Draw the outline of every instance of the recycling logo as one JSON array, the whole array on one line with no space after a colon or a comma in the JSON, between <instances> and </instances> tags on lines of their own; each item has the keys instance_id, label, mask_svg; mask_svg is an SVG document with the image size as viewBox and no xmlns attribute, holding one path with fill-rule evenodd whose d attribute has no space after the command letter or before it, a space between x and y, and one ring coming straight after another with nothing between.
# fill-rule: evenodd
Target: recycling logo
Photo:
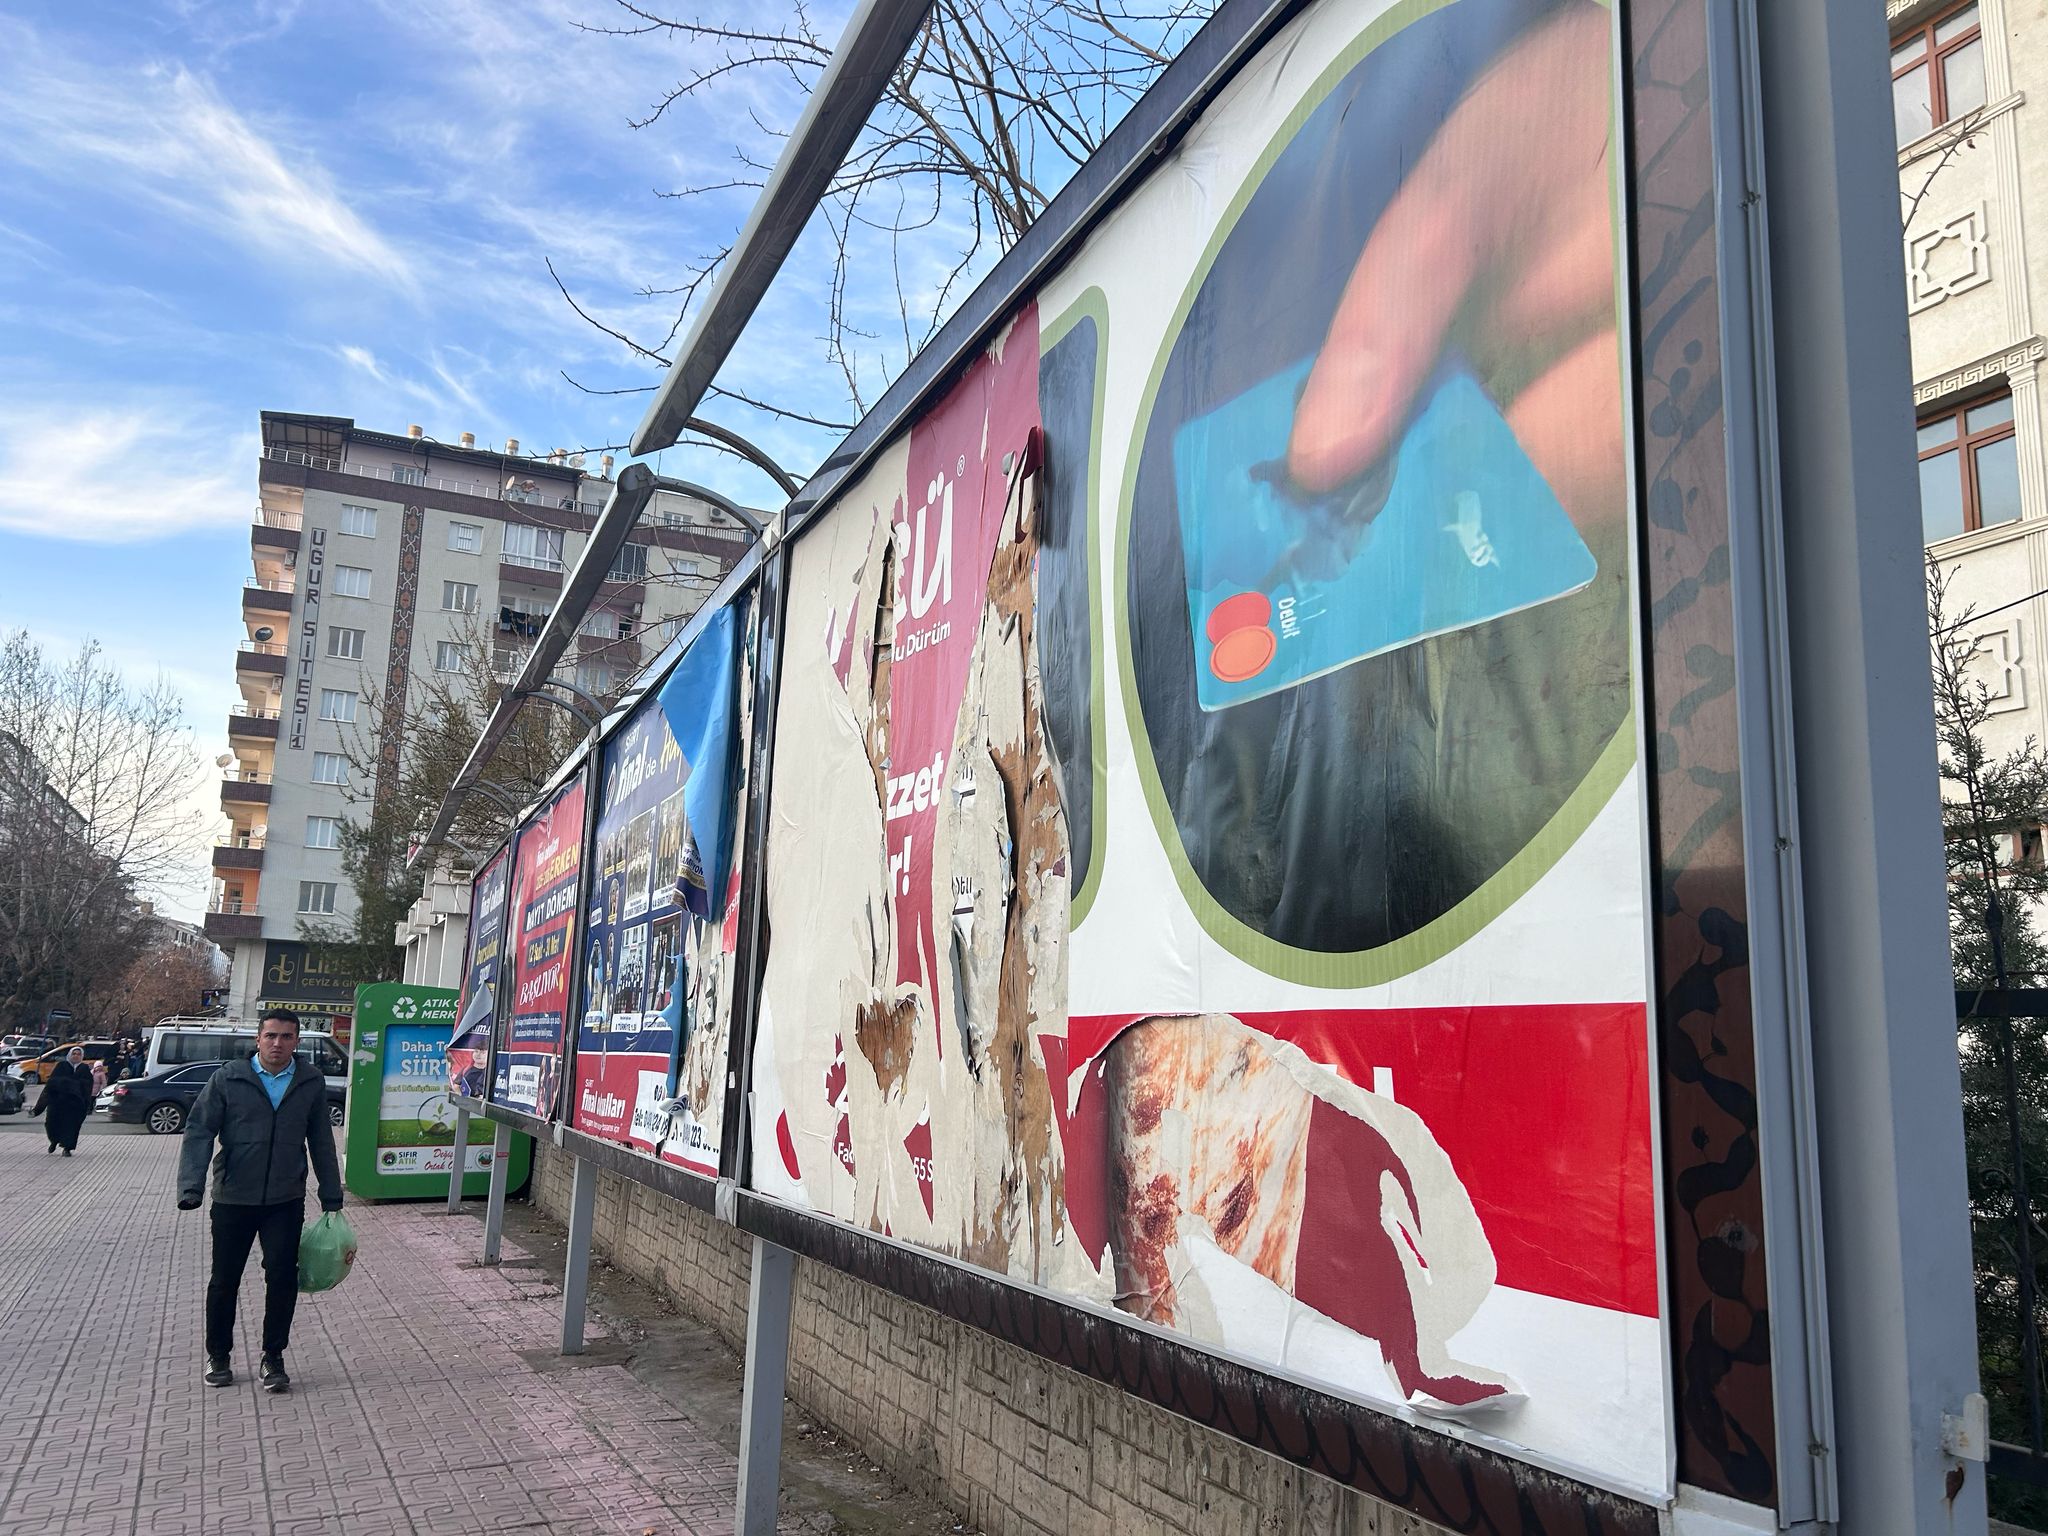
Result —
<instances>
[{"instance_id":1,"label":"recycling logo","mask_svg":"<svg viewBox=\"0 0 2048 1536\"><path fill-rule=\"evenodd\" d=\"M402 1022L414 1019L418 1013L418 999L409 995L402 995L393 1000L392 1015L395 1020Z\"/></svg>"}]
</instances>

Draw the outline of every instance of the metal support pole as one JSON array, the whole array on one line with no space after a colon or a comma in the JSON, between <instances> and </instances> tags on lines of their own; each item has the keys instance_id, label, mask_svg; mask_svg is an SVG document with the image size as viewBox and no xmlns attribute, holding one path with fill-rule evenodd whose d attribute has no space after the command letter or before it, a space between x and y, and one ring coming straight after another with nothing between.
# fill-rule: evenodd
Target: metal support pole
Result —
<instances>
[{"instance_id":1,"label":"metal support pole","mask_svg":"<svg viewBox=\"0 0 2048 1536\"><path fill-rule=\"evenodd\" d=\"M795 1254L756 1236L750 1285L735 1528L737 1536L771 1536L776 1529L779 1492L779 1466Z\"/></svg>"},{"instance_id":2,"label":"metal support pole","mask_svg":"<svg viewBox=\"0 0 2048 1536\"><path fill-rule=\"evenodd\" d=\"M497 1123L494 1128L493 1152L485 1224L484 1265L495 1265L500 1262L505 1205L508 1191L512 1129L502 1123Z\"/></svg>"},{"instance_id":3,"label":"metal support pole","mask_svg":"<svg viewBox=\"0 0 2048 1536\"><path fill-rule=\"evenodd\" d=\"M1985 1450L1968 1431L1981 1413L1961 1106L1919 517L1907 329L1899 304L1904 275L1884 18L1874 6L1763 3L1757 9L1785 569L1785 591L1802 868L1824 1254L1840 1500L1838 1530L1862 1536L1985 1531Z\"/></svg>"},{"instance_id":4,"label":"metal support pole","mask_svg":"<svg viewBox=\"0 0 2048 1536\"><path fill-rule=\"evenodd\" d=\"M594 1164L579 1155L572 1161L572 1190L562 1294L562 1355L574 1355L583 1353L590 1253L599 1170Z\"/></svg>"},{"instance_id":5,"label":"metal support pole","mask_svg":"<svg viewBox=\"0 0 2048 1536\"><path fill-rule=\"evenodd\" d=\"M458 1104L455 1113L453 1152L453 1164L447 1201L447 1209L451 1214L459 1211L463 1197L471 1114L468 1109Z\"/></svg>"}]
</instances>

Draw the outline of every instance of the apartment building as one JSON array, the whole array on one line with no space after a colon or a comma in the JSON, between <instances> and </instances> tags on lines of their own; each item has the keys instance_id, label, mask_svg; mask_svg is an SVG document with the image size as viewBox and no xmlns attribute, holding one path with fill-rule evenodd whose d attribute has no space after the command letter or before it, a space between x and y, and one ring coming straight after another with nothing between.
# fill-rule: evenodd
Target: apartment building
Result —
<instances>
[{"instance_id":1,"label":"apartment building","mask_svg":"<svg viewBox=\"0 0 2048 1536\"><path fill-rule=\"evenodd\" d=\"M1992 694L1991 746L2001 752L2031 736L2048 743L2048 676L2039 669L2039 649L2048 633L2048 444L2039 374L2048 349L2036 311L2036 293L2048 314L2048 223L2035 230L2032 219L2048 213L2048 14L2018 0L1889 0L1894 94L1924 538L1950 576L1948 608L1952 620L1971 608L1979 674ZM2039 829L2014 829L2009 835L2013 857L2040 857Z\"/></svg>"},{"instance_id":2,"label":"apartment building","mask_svg":"<svg viewBox=\"0 0 2048 1536\"><path fill-rule=\"evenodd\" d=\"M514 438L498 449L438 442L413 425L403 435L362 429L348 418L263 412L258 503L251 531L252 570L241 597L246 632L233 661L241 704L230 720L220 799L228 826L213 854L214 892L204 931L230 955L228 1014L247 1018L273 1002L345 1022L354 984L301 937L301 923L334 924L354 917L352 893L340 863L341 822L357 811L348 796L374 794L376 777L396 773L406 747L397 728L371 738L373 701L411 695L438 682L474 688L486 665L501 678L517 674L612 488L609 454L592 466L565 452L525 456ZM594 697L616 693L702 603L748 543L745 531L703 502L662 492L620 553L560 675Z\"/></svg>"}]
</instances>

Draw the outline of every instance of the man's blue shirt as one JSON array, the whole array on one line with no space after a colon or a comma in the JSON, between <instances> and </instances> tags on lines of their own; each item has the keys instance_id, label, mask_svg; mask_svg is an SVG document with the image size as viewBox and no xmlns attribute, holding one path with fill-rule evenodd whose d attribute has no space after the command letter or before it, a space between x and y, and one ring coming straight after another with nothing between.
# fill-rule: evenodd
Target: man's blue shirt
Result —
<instances>
[{"instance_id":1,"label":"man's blue shirt","mask_svg":"<svg viewBox=\"0 0 2048 1536\"><path fill-rule=\"evenodd\" d=\"M265 1069L260 1059L251 1057L251 1065L267 1094L274 1109L278 1107L293 1078L296 1062L292 1058L278 1073L272 1073Z\"/></svg>"}]
</instances>

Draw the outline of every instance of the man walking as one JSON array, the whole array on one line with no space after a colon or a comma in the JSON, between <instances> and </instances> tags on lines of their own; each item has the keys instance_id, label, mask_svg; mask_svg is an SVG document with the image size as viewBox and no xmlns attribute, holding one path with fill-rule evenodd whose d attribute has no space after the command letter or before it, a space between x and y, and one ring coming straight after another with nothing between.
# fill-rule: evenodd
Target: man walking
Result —
<instances>
[{"instance_id":1,"label":"man walking","mask_svg":"<svg viewBox=\"0 0 2048 1536\"><path fill-rule=\"evenodd\" d=\"M206 1384L223 1388L234 1381L231 1360L238 1292L252 1243L260 1241L267 1287L259 1375L265 1391L279 1393L290 1390L283 1361L297 1299L298 1257L309 1155L323 1212L342 1209L343 1191L332 1135L324 1077L295 1060L300 1021L290 1010L268 1010L260 1021L255 1058L228 1063L217 1070L198 1097L186 1125L179 1172L178 1205L182 1211L199 1208L209 1159L212 1163L212 1266L205 1301Z\"/></svg>"}]
</instances>

